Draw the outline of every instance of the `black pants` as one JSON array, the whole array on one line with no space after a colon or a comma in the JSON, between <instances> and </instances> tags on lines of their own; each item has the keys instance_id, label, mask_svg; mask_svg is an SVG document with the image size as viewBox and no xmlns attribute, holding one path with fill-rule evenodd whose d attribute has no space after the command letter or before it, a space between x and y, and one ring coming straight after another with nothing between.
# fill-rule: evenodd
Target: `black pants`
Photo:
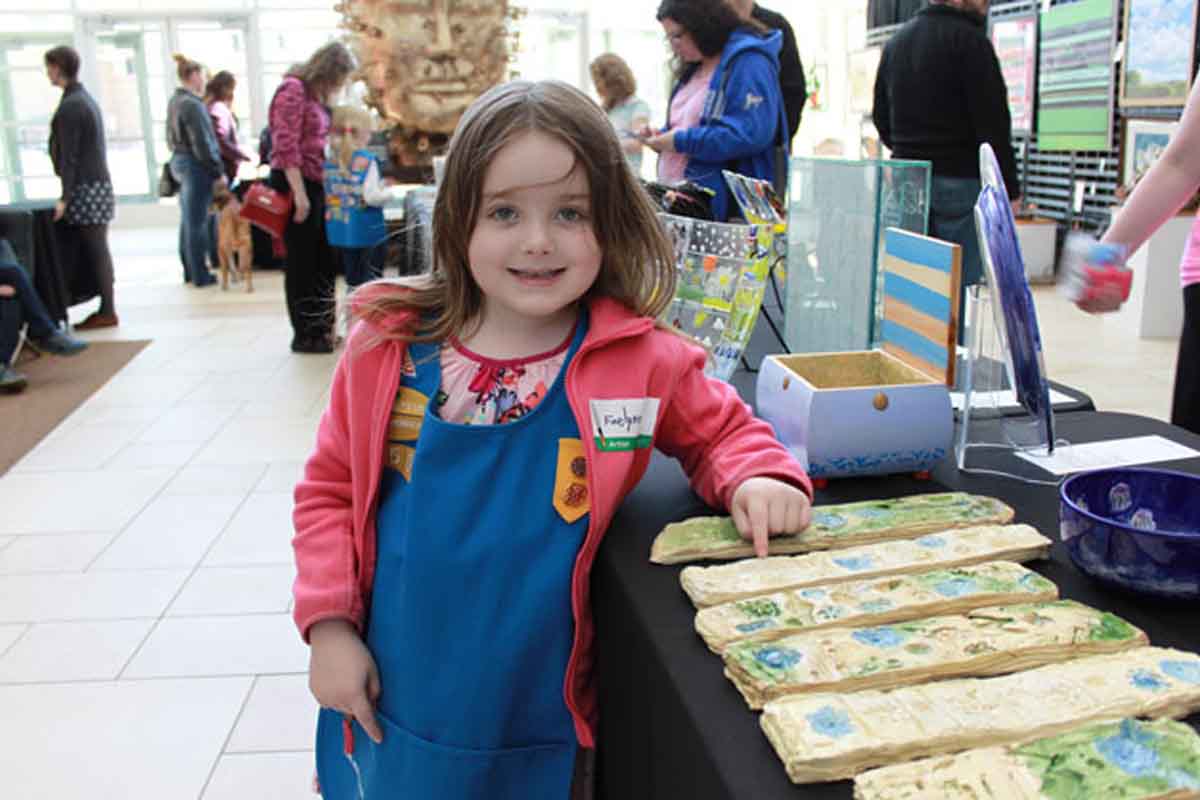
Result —
<instances>
[{"instance_id":1,"label":"black pants","mask_svg":"<svg viewBox=\"0 0 1200 800\"><path fill-rule=\"evenodd\" d=\"M332 337L335 319L335 284L336 270L333 251L328 243L325 230L324 195L322 183L305 179L304 183L310 204L310 213L302 224L290 220L283 238L287 249L285 280L285 291L289 315L295 339L327 339ZM270 184L277 190L290 193L283 171L272 170Z\"/></svg>"},{"instance_id":2,"label":"black pants","mask_svg":"<svg viewBox=\"0 0 1200 800\"><path fill-rule=\"evenodd\" d=\"M1196 433L1200 433L1200 284L1193 284L1183 288L1184 313L1183 326L1179 346L1174 388L1171 423Z\"/></svg>"}]
</instances>

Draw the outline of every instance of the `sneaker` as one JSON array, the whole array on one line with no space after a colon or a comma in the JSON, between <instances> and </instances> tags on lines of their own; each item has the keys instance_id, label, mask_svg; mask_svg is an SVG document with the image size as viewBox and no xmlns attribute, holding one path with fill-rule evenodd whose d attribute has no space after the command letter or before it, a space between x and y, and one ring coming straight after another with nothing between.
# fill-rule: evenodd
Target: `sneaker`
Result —
<instances>
[{"instance_id":1,"label":"sneaker","mask_svg":"<svg viewBox=\"0 0 1200 800\"><path fill-rule=\"evenodd\" d=\"M21 391L27 386L27 378L22 374L9 367L0 367L0 392L11 393L16 393Z\"/></svg>"},{"instance_id":2,"label":"sneaker","mask_svg":"<svg viewBox=\"0 0 1200 800\"><path fill-rule=\"evenodd\" d=\"M84 321L73 327L77 330L91 330L118 326L119 322L118 316L114 313L102 314L97 311L88 316Z\"/></svg>"},{"instance_id":3,"label":"sneaker","mask_svg":"<svg viewBox=\"0 0 1200 800\"><path fill-rule=\"evenodd\" d=\"M30 342L35 349L41 351L63 356L73 356L88 348L88 343L70 336L60 331L56 330L44 338L36 339L30 338Z\"/></svg>"}]
</instances>

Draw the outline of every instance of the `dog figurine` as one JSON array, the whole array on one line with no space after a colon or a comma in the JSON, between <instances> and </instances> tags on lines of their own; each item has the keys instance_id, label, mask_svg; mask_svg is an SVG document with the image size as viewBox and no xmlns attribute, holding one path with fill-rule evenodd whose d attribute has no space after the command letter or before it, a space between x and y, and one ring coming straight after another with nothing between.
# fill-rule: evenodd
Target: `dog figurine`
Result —
<instances>
[{"instance_id":1,"label":"dog figurine","mask_svg":"<svg viewBox=\"0 0 1200 800\"><path fill-rule=\"evenodd\" d=\"M250 223L239 215L241 204L237 196L227 190L218 192L214 197L213 204L218 214L217 228L218 236L218 257L222 290L227 290L231 273L235 284L239 278L244 278L247 292L253 292L252 276L253 270L252 239Z\"/></svg>"}]
</instances>

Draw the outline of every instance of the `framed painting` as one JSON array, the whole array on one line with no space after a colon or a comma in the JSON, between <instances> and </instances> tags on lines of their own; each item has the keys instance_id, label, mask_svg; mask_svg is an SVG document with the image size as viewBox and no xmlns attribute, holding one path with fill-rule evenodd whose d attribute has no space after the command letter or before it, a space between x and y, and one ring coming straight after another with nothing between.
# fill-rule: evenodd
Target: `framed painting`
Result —
<instances>
[{"instance_id":1,"label":"framed painting","mask_svg":"<svg viewBox=\"0 0 1200 800\"><path fill-rule=\"evenodd\" d=\"M872 47L849 53L848 77L849 87L849 106L851 112L868 115L872 112L874 100L874 87L881 57L881 47Z\"/></svg>"},{"instance_id":2,"label":"framed painting","mask_svg":"<svg viewBox=\"0 0 1200 800\"><path fill-rule=\"evenodd\" d=\"M1126 0L1124 26L1124 63L1118 104L1124 108L1155 106L1181 106L1185 103L1191 79L1197 8L1196 0Z\"/></svg>"},{"instance_id":3,"label":"framed painting","mask_svg":"<svg viewBox=\"0 0 1200 800\"><path fill-rule=\"evenodd\" d=\"M1136 180L1147 171L1162 154L1175 131L1179 125L1179 121L1152 120L1127 118L1124 122L1121 151L1121 185L1130 188Z\"/></svg>"},{"instance_id":4,"label":"framed painting","mask_svg":"<svg viewBox=\"0 0 1200 800\"><path fill-rule=\"evenodd\" d=\"M1026 134L1032 132L1034 121L1034 110L1037 88L1036 77L1037 55L1037 14L1029 14L1001 19L993 22L990 35L1006 85L1013 132Z\"/></svg>"},{"instance_id":5,"label":"framed painting","mask_svg":"<svg viewBox=\"0 0 1200 800\"><path fill-rule=\"evenodd\" d=\"M1037 76L1038 91L1036 117L1038 147L1041 152L1108 150L1112 145L1112 102L1114 75L1110 67L1119 20L1117 0L1079 0L1069 3L1043 4L1038 26L1039 42Z\"/></svg>"}]
</instances>

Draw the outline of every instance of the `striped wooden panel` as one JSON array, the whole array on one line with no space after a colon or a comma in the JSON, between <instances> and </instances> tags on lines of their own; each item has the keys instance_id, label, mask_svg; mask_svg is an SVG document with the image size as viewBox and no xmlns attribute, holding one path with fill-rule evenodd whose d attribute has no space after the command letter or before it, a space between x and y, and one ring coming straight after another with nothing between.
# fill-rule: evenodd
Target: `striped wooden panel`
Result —
<instances>
[{"instance_id":1,"label":"striped wooden panel","mask_svg":"<svg viewBox=\"0 0 1200 800\"><path fill-rule=\"evenodd\" d=\"M947 386L953 386L958 322L958 297L961 278L961 248L957 245L895 228L885 230L883 265L884 271L883 322L881 328L882 349L935 380L944 380Z\"/></svg>"}]
</instances>

